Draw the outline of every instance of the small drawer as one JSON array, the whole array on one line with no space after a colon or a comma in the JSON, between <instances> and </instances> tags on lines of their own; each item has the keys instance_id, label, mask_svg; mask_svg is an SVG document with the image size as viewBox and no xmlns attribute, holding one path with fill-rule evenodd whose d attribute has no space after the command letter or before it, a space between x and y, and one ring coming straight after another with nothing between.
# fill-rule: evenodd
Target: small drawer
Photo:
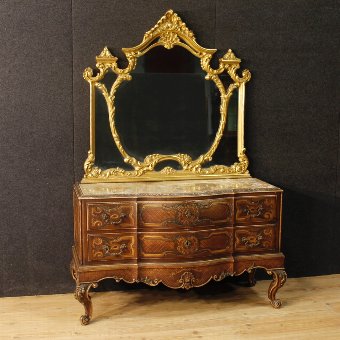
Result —
<instances>
[{"instance_id":1,"label":"small drawer","mask_svg":"<svg viewBox=\"0 0 340 340\"><path fill-rule=\"evenodd\" d=\"M236 210L236 223L262 223L275 222L277 217L277 203L276 196L254 196L252 197L245 197L237 198L235 202Z\"/></svg>"},{"instance_id":2,"label":"small drawer","mask_svg":"<svg viewBox=\"0 0 340 340\"><path fill-rule=\"evenodd\" d=\"M135 227L136 223L136 204L128 202L114 203L100 203L87 203L87 230L92 231L104 230L111 231L119 227Z\"/></svg>"},{"instance_id":3,"label":"small drawer","mask_svg":"<svg viewBox=\"0 0 340 340\"><path fill-rule=\"evenodd\" d=\"M139 208L138 225L142 227L162 228L164 229L176 227L183 228L222 225L224 226L233 224L233 198L228 199L224 198L211 200L207 199L203 200L152 202L140 203Z\"/></svg>"},{"instance_id":4,"label":"small drawer","mask_svg":"<svg viewBox=\"0 0 340 340\"><path fill-rule=\"evenodd\" d=\"M126 234L122 235L118 234L106 234L105 236L101 235L88 235L88 261L107 261L127 259L136 259L137 255L137 251L136 240L135 235L129 234L131 235Z\"/></svg>"},{"instance_id":5,"label":"small drawer","mask_svg":"<svg viewBox=\"0 0 340 340\"><path fill-rule=\"evenodd\" d=\"M212 258L222 257L228 254L232 253L233 243L233 228L226 228L209 231L203 231L187 233L162 232L142 233L138 236L139 248L139 257L142 259L167 259L172 260L187 259Z\"/></svg>"},{"instance_id":6,"label":"small drawer","mask_svg":"<svg viewBox=\"0 0 340 340\"><path fill-rule=\"evenodd\" d=\"M273 251L277 250L278 231L275 225L271 226L261 226L241 227L235 228L235 252L249 253Z\"/></svg>"}]
</instances>

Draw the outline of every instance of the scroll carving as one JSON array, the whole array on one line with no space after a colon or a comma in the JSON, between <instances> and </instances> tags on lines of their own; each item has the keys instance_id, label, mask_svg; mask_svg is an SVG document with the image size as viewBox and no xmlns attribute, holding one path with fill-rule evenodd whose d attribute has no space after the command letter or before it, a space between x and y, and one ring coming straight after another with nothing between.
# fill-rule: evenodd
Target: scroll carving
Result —
<instances>
[{"instance_id":1,"label":"scroll carving","mask_svg":"<svg viewBox=\"0 0 340 340\"><path fill-rule=\"evenodd\" d=\"M80 320L82 325L86 325L89 323L92 316L92 305L91 298L89 294L89 291L92 287L95 288L99 285L96 283L83 283L78 285L77 286L74 295L75 298L82 304L83 304L85 310L85 314L81 316Z\"/></svg>"},{"instance_id":2,"label":"scroll carving","mask_svg":"<svg viewBox=\"0 0 340 340\"><path fill-rule=\"evenodd\" d=\"M263 249L268 250L273 250L275 247L275 236L273 227L256 227L252 228L238 229L235 232L235 242L236 242L235 246L238 251L257 250Z\"/></svg>"},{"instance_id":3,"label":"scroll carving","mask_svg":"<svg viewBox=\"0 0 340 340\"><path fill-rule=\"evenodd\" d=\"M183 288L187 290L194 287L196 279L193 273L191 272L184 272L181 276L180 280L179 278L179 283L181 284L180 288Z\"/></svg>"},{"instance_id":4,"label":"scroll carving","mask_svg":"<svg viewBox=\"0 0 340 340\"><path fill-rule=\"evenodd\" d=\"M123 222L124 218L128 215L122 210L122 207L118 206L112 208L104 206L100 207L96 206L91 208L91 226L93 226L97 228L100 228L106 225L117 225Z\"/></svg>"},{"instance_id":5,"label":"scroll carving","mask_svg":"<svg viewBox=\"0 0 340 340\"><path fill-rule=\"evenodd\" d=\"M287 279L287 275L284 269L273 269L273 270L269 270L266 272L270 275L273 275L273 280L270 285L268 291L268 297L271 303L274 308L280 308L282 303L280 299L276 299L276 294L279 289L283 286Z\"/></svg>"},{"instance_id":6,"label":"scroll carving","mask_svg":"<svg viewBox=\"0 0 340 340\"><path fill-rule=\"evenodd\" d=\"M209 208L211 205L211 203L205 203L191 202L182 202L177 204L169 205L163 205L163 208L167 210L171 210L175 211L175 215L174 219L164 221L162 225L175 224L182 226L193 226L201 224L205 222L208 223L210 219L202 219L200 216L200 210Z\"/></svg>"},{"instance_id":7,"label":"scroll carving","mask_svg":"<svg viewBox=\"0 0 340 340\"><path fill-rule=\"evenodd\" d=\"M92 259L114 258L116 257L120 258L122 256L131 258L135 255L133 246L134 244L134 240L133 236L119 236L114 238L98 237L93 238L90 244L91 244L92 251L91 253Z\"/></svg>"}]
</instances>

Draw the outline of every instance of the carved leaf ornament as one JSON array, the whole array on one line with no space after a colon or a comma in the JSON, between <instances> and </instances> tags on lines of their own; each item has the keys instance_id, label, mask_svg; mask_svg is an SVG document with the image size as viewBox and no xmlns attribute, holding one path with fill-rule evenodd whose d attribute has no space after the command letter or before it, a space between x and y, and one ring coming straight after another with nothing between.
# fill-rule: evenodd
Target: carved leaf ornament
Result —
<instances>
[{"instance_id":1,"label":"carved leaf ornament","mask_svg":"<svg viewBox=\"0 0 340 340\"><path fill-rule=\"evenodd\" d=\"M151 180L161 180L181 178L214 177L231 177L239 175L248 175L248 159L243 148L239 154L239 161L230 166L222 165L216 165L208 167L202 167L203 163L210 162L221 140L227 119L227 109L230 97L235 89L239 88L241 84L249 81L251 76L249 70L244 70L241 77L235 72L240 68L240 61L230 49L219 61L218 69L211 68L210 63L212 57L216 50L204 48L198 44L192 31L188 29L186 25L177 14L169 9L152 29L145 33L142 43L134 47L122 49L128 61L128 65L125 69L118 68L117 59L106 46L96 59L97 72L90 68L86 68L83 74L84 79L89 83L93 95L95 87L99 90L105 99L108 109L110 129L115 143L125 163L130 164L134 170L125 170L119 167L107 169L102 169L95 165L94 138L92 131L89 153L84 165L84 182L99 181L99 182L112 181ZM116 91L122 83L131 80L130 72L135 69L138 57L143 55L156 46L163 46L167 49L171 49L175 46L181 46L200 59L201 68L206 72L206 79L214 82L218 89L221 97L220 110L220 123L214 139L209 149L205 154L201 154L197 159L192 159L190 155L183 153L166 155L157 153L146 156L142 162L128 154L121 142L115 123L115 99ZM171 167L167 167L160 171L153 170L157 164L166 160L176 161L181 165L181 169L177 170ZM109 90L101 81L110 70L118 76ZM233 81L226 89L218 76L225 71ZM94 108L92 108L91 117L91 124L94 124Z\"/></svg>"}]
</instances>

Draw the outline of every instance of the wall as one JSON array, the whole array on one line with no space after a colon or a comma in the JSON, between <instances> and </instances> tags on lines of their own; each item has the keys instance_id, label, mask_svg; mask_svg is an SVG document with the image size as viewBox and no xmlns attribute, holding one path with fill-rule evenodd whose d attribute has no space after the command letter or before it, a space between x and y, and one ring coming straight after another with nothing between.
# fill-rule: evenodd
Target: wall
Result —
<instances>
[{"instance_id":1,"label":"wall","mask_svg":"<svg viewBox=\"0 0 340 340\"><path fill-rule=\"evenodd\" d=\"M0 5L0 75L0 151L1 156L0 179L1 190L0 201L1 230L0 247L0 296L68 292L74 288L68 270L72 240L72 214L71 193L72 183L82 178L82 167L88 148L88 85L82 78L83 68L96 64L94 58L106 44L116 55L121 56L120 48L137 45L143 36L169 8L174 9L194 32L199 43L204 46L226 50L231 47L243 60L242 67L251 69L253 77L247 88L246 135L251 174L285 189L283 225L283 250L287 257L288 276L298 276L340 273L340 253L337 248L340 237L340 144L339 113L336 106L336 70L338 55L337 17L340 13L336 1L322 0L309 1L245 0L112 1L76 0L23 1L3 0Z\"/></svg>"}]
</instances>

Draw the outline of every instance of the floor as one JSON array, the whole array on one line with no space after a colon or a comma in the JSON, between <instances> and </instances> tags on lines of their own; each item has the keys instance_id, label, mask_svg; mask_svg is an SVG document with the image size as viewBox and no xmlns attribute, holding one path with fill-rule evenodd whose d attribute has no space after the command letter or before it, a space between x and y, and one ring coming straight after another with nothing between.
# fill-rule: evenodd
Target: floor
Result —
<instances>
[{"instance_id":1,"label":"floor","mask_svg":"<svg viewBox=\"0 0 340 340\"><path fill-rule=\"evenodd\" d=\"M74 299L72 294L6 298L0 298L0 339L9 339L211 339L340 339L340 274L324 276L290 279L278 293L284 303L281 309L276 310L271 307L266 296L269 281L259 281L255 287L246 287L226 280L188 291L171 290L164 287L131 286L127 288L109 292L92 292L94 310L92 322L87 326L80 326L79 318L83 311L82 305Z\"/></svg>"}]
</instances>

